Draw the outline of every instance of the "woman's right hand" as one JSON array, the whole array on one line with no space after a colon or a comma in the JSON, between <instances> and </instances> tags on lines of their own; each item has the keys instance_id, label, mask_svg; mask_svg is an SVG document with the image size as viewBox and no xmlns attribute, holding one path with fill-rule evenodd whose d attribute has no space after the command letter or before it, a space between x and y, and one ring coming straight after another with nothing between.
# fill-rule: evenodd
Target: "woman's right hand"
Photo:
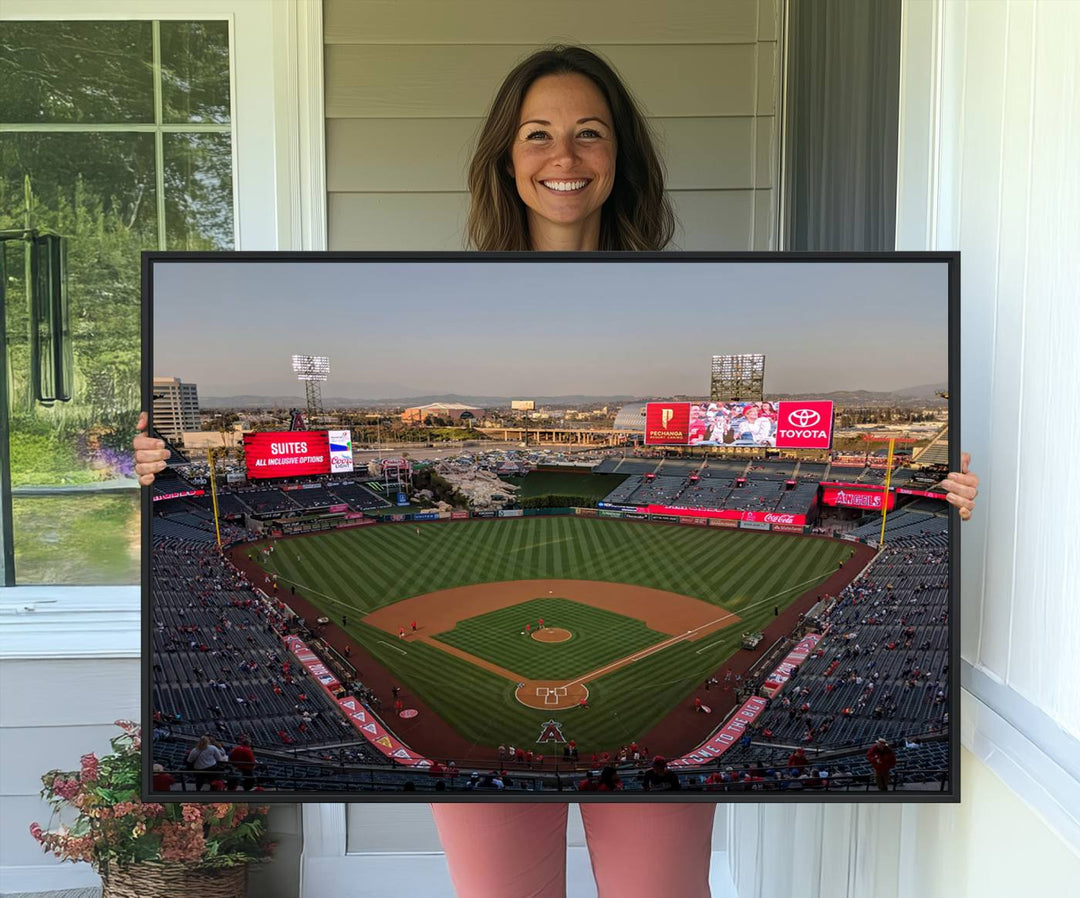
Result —
<instances>
[{"instance_id":1,"label":"woman's right hand","mask_svg":"<svg viewBox=\"0 0 1080 898\"><path fill-rule=\"evenodd\" d=\"M137 430L141 432L133 439L133 446L135 453L135 471L141 486L148 486L153 483L156 473L162 471L166 466L166 461L170 454L163 441L143 434L148 425L148 416L145 411L140 414L137 425Z\"/></svg>"}]
</instances>

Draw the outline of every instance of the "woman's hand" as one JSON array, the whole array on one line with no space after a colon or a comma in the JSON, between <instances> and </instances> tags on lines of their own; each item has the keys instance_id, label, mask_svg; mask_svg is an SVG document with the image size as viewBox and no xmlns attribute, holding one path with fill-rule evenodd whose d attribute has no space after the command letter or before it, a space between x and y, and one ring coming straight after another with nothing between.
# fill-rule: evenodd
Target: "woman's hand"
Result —
<instances>
[{"instance_id":1,"label":"woman's hand","mask_svg":"<svg viewBox=\"0 0 1080 898\"><path fill-rule=\"evenodd\" d=\"M133 447L135 451L135 471L141 486L148 486L153 483L156 473L162 471L166 466L166 460L169 456L169 452L165 445L164 441L140 433L133 439ZM137 424L137 430L141 432L146 430L148 423L148 416L145 411L140 414Z\"/></svg>"},{"instance_id":2,"label":"woman's hand","mask_svg":"<svg viewBox=\"0 0 1080 898\"><path fill-rule=\"evenodd\" d=\"M961 453L961 472L950 472L940 486L946 490L946 499L959 509L959 513L962 520L970 519L978 491L979 477L975 474L969 472L970 458L970 453Z\"/></svg>"}]
</instances>

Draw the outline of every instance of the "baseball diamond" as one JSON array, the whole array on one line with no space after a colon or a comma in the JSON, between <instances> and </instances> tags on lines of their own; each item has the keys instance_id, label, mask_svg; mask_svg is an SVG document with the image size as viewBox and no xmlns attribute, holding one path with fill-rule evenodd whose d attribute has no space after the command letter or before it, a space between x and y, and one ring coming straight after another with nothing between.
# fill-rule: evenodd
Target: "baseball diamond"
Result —
<instances>
[{"instance_id":1,"label":"baseball diamond","mask_svg":"<svg viewBox=\"0 0 1080 898\"><path fill-rule=\"evenodd\" d=\"M463 741L492 749L501 742L534 743L544 722L556 711L583 752L640 737L692 699L695 688L738 653L742 632L763 629L800 597L811 596L855 551L850 543L781 534L570 516L543 516L366 527L288 538L289 551L273 553L262 562L283 586L295 589L297 607L318 610L336 622L347 615L344 631L364 678L389 678L410 692L421 714L396 729L415 751L449 755L425 717L435 715ZM251 570L250 544L233 557Z\"/></svg>"}]
</instances>

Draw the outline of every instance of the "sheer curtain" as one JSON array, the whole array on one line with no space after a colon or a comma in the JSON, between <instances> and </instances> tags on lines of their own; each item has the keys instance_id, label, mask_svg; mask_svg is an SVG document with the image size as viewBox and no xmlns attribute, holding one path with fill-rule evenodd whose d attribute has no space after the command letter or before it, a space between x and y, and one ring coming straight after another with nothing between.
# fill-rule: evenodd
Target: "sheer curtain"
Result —
<instances>
[{"instance_id":1,"label":"sheer curtain","mask_svg":"<svg viewBox=\"0 0 1080 898\"><path fill-rule=\"evenodd\" d=\"M783 136L783 245L786 250L819 251L838 250L890 251L894 248L900 45L900 0L791 0L788 17Z\"/></svg>"}]
</instances>

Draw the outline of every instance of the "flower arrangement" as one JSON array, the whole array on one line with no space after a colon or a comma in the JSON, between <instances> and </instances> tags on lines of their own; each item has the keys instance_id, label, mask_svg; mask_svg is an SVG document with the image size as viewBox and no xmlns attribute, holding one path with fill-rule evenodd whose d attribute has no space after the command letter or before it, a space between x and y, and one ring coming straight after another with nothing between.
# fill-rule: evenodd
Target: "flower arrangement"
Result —
<instances>
[{"instance_id":1,"label":"flower arrangement","mask_svg":"<svg viewBox=\"0 0 1080 898\"><path fill-rule=\"evenodd\" d=\"M79 772L50 771L42 776L42 797L53 807L53 820L62 812L76 811L74 821L46 831L36 822L30 825L30 833L46 851L65 861L86 861L105 877L115 870L141 864L178 865L208 871L268 860L275 846L268 840L267 815L269 808L227 803L144 803L139 799L141 729L135 722L115 721L124 732L110 741L114 752L98 759L93 753L82 756Z\"/></svg>"}]
</instances>

